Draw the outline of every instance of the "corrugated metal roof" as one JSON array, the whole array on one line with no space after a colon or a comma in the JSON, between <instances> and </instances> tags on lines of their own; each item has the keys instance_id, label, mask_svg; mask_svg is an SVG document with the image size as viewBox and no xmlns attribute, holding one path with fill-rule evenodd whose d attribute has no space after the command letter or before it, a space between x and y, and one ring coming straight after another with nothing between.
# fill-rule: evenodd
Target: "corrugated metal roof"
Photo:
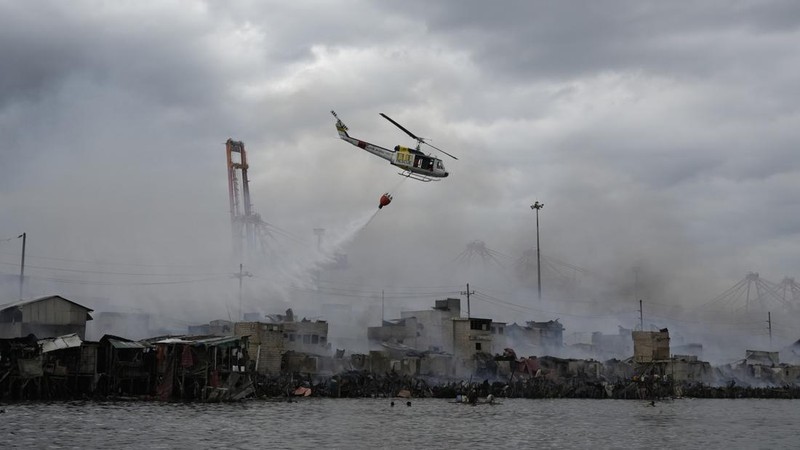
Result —
<instances>
[{"instance_id":1,"label":"corrugated metal roof","mask_svg":"<svg viewBox=\"0 0 800 450\"><path fill-rule=\"evenodd\" d=\"M59 298L70 303L87 310L87 312L93 312L93 310L84 306L74 302L59 295L49 295L41 297L30 299L21 300L3 305L0 305L0 310L4 310L10 308L23 306L27 304L34 303L52 298Z\"/></svg>"},{"instance_id":2,"label":"corrugated metal roof","mask_svg":"<svg viewBox=\"0 0 800 450\"><path fill-rule=\"evenodd\" d=\"M53 338L42 339L37 342L42 346L42 351L43 353L70 348L80 347L83 342L77 334L71 334Z\"/></svg>"},{"instance_id":3,"label":"corrugated metal roof","mask_svg":"<svg viewBox=\"0 0 800 450\"><path fill-rule=\"evenodd\" d=\"M121 340L113 339L108 339L108 343L109 342L113 348L122 349L141 349L150 347L149 345L144 343L138 342Z\"/></svg>"},{"instance_id":4,"label":"corrugated metal roof","mask_svg":"<svg viewBox=\"0 0 800 450\"><path fill-rule=\"evenodd\" d=\"M197 346L216 346L234 343L240 341L243 337L235 336L201 336L197 337L187 336L181 337L173 337L157 341L156 344L185 344Z\"/></svg>"}]
</instances>

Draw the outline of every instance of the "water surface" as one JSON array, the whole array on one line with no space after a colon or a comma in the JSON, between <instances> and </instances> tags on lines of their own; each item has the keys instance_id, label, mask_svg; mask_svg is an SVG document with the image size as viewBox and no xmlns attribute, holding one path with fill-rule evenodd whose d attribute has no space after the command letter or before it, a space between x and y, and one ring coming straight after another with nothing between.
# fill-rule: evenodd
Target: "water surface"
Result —
<instances>
[{"instance_id":1,"label":"water surface","mask_svg":"<svg viewBox=\"0 0 800 450\"><path fill-rule=\"evenodd\" d=\"M654 407L643 401L559 399L555 400L499 399L500 404L493 406L458 405L442 399L413 399L409 408L402 399L395 399L395 407L390 406L391 399L326 399L304 398L296 403L256 401L230 404L169 404L138 402L87 402L14 404L1 406L6 412L0 415L0 448L37 448L190 449L213 448L267 449L434 448L454 449L505 448L509 449L548 448L592 449L653 448L754 449L799 448L800 400L727 399L684 399L660 402Z\"/></svg>"}]
</instances>

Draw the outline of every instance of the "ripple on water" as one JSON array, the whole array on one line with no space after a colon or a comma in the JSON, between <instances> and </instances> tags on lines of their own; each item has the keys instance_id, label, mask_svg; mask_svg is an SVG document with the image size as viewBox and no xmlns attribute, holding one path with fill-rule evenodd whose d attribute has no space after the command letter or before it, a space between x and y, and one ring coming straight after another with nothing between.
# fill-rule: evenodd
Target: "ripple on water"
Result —
<instances>
[{"instance_id":1,"label":"ripple on water","mask_svg":"<svg viewBox=\"0 0 800 450\"><path fill-rule=\"evenodd\" d=\"M251 401L232 404L172 404L133 402L24 403L5 406L6 412L0 419L0 434L3 448L148 448L152 449L253 448L304 448L313 449L346 448L482 448L488 446L508 448L637 448L667 447L706 448L800 448L795 429L800 417L799 402L791 400L681 400L662 402L653 407L644 402L615 400L541 400L503 399L496 406L474 406L454 404L443 399L413 399L411 408L399 399L392 408L389 399L325 399L305 398L298 402Z\"/></svg>"}]
</instances>

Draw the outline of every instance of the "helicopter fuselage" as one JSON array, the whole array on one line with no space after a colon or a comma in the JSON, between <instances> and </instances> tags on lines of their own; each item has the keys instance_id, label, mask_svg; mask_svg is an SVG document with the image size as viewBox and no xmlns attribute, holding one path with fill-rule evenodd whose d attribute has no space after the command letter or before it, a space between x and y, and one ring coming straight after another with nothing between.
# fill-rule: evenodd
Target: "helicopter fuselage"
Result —
<instances>
[{"instance_id":1,"label":"helicopter fuselage","mask_svg":"<svg viewBox=\"0 0 800 450\"><path fill-rule=\"evenodd\" d=\"M372 154L382 158L388 161L393 165L411 174L416 174L426 178L443 178L449 175L440 159L426 154L417 149L396 145L393 150L381 147L374 144L351 137L347 132L348 128L337 118L336 128L341 139ZM431 180L420 179L423 181L429 181Z\"/></svg>"}]
</instances>

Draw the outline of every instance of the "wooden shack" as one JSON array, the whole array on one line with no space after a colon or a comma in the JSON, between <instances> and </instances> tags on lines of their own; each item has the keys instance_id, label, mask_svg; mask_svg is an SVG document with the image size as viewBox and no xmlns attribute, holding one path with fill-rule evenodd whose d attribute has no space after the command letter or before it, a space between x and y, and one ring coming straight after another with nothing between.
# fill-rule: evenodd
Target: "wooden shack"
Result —
<instances>
[{"instance_id":1,"label":"wooden shack","mask_svg":"<svg viewBox=\"0 0 800 450\"><path fill-rule=\"evenodd\" d=\"M76 334L81 340L85 339L86 322L93 319L90 314L93 310L58 295L52 295L43 297L18 301L0 306L0 338L18 338L33 334L38 337L45 338Z\"/></svg>"}]
</instances>

